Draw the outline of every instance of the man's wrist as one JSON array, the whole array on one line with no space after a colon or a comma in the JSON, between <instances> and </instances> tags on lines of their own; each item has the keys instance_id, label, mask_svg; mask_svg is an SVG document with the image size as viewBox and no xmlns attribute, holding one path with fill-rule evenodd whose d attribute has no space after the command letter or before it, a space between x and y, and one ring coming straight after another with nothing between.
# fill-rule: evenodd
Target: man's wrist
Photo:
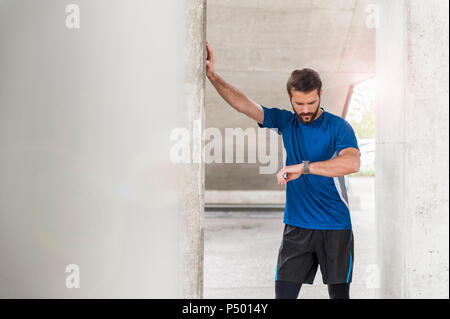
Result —
<instances>
[{"instance_id":1,"label":"man's wrist","mask_svg":"<svg viewBox=\"0 0 450 319\"><path fill-rule=\"evenodd\" d=\"M207 76L210 81L213 81L217 79L217 75L214 71L213 73L211 73L208 75Z\"/></svg>"},{"instance_id":2,"label":"man's wrist","mask_svg":"<svg viewBox=\"0 0 450 319\"><path fill-rule=\"evenodd\" d=\"M299 173L302 174L304 174L304 167L303 163L299 163L301 164L298 164Z\"/></svg>"}]
</instances>

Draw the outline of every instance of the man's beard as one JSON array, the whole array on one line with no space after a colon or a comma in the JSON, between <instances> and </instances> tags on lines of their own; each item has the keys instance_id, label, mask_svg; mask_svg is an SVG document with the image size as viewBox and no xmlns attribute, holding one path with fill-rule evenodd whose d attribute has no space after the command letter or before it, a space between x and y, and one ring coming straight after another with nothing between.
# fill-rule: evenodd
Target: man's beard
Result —
<instances>
[{"instance_id":1,"label":"man's beard","mask_svg":"<svg viewBox=\"0 0 450 319\"><path fill-rule=\"evenodd\" d=\"M302 124L311 124L315 119L318 113L320 108L320 104L321 100L319 98L319 104L315 112L305 113L297 113L291 102L291 105L295 113ZM306 115L310 116L310 119L306 121L301 117Z\"/></svg>"}]
</instances>

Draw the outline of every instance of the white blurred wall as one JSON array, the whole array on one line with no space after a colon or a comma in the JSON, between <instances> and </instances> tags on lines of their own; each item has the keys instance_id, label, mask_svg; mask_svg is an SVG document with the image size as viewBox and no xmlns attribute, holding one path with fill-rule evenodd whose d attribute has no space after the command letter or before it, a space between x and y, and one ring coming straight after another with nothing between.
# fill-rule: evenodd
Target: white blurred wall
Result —
<instances>
[{"instance_id":1,"label":"white blurred wall","mask_svg":"<svg viewBox=\"0 0 450 319\"><path fill-rule=\"evenodd\" d=\"M65 19L75 11L65 12L68 3L54 0L33 1L1 0L0 6L0 297L7 298L116 298L138 298L197 297L201 294L201 227L202 165L176 165L170 161L171 133L174 128L185 127L192 133L192 120L202 120L204 79L203 68L205 0L155 1L94 1L80 0L73 3L79 6L80 28L68 28ZM79 288L67 288L66 280L75 274L73 269L79 269ZM188 278L180 267L192 264L193 259L197 268L190 268Z\"/></svg>"},{"instance_id":2,"label":"white blurred wall","mask_svg":"<svg viewBox=\"0 0 450 319\"><path fill-rule=\"evenodd\" d=\"M449 196L449 153L448 44L448 1L440 0L425 1L415 0L383 0L377 2L380 12L380 24L377 30L377 111L376 178L376 204L379 245L379 259L381 270L381 298L449 298L448 228Z\"/></svg>"}]
</instances>

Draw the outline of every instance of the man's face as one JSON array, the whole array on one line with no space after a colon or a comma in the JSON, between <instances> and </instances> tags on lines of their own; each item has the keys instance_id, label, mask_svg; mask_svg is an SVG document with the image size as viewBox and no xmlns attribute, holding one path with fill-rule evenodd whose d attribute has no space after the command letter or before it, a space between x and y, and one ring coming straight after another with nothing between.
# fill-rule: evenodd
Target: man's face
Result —
<instances>
[{"instance_id":1,"label":"man's face","mask_svg":"<svg viewBox=\"0 0 450 319\"><path fill-rule=\"evenodd\" d=\"M292 95L291 100L291 104L293 109L300 121L304 124L309 124L313 122L316 118L319 111L320 103L320 96L317 89L307 93L299 91L292 89L291 92Z\"/></svg>"}]
</instances>

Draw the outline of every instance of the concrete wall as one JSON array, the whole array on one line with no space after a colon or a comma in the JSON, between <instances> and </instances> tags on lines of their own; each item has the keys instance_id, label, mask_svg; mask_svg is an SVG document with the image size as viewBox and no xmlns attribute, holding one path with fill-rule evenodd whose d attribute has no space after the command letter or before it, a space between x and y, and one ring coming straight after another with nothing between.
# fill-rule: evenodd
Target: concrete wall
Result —
<instances>
[{"instance_id":1,"label":"concrete wall","mask_svg":"<svg viewBox=\"0 0 450 319\"><path fill-rule=\"evenodd\" d=\"M184 100L185 108L181 110L182 126L188 129L191 139L192 161L182 165L178 186L183 188L181 218L179 233L180 239L180 258L181 262L180 273L179 298L203 298L203 276L204 210L204 194L205 184L204 163L201 158L203 143L201 137L201 133L204 128L205 84L205 70L206 52L205 48L206 24L206 0L185 0L185 14L186 21L184 37L184 66L185 70L184 85Z\"/></svg>"},{"instance_id":2,"label":"concrete wall","mask_svg":"<svg viewBox=\"0 0 450 319\"><path fill-rule=\"evenodd\" d=\"M448 281L448 213L449 209L448 190L449 101L448 96L448 2L443 0L423 1L416 0L392 1L378 1L380 16L380 24L377 30L377 98L376 195L376 206L378 223L379 257L381 276L380 298L449 298Z\"/></svg>"},{"instance_id":3,"label":"concrete wall","mask_svg":"<svg viewBox=\"0 0 450 319\"><path fill-rule=\"evenodd\" d=\"M324 86L322 105L330 112L338 115L342 114L350 85L373 76L375 72L375 29L368 27L367 23L371 7L375 0L300 0L278 1L254 0L208 0L207 29L207 37L215 53L216 71L228 82L239 89L256 102L267 106L292 110L286 90L287 79L293 70L308 67L316 69L321 75ZM245 158L245 163L216 163L206 164L206 190L281 190L273 174L260 174L259 168L266 164L250 163ZM256 123L233 109L222 99L208 80L206 88L206 108L205 127L219 127L223 137L225 128L257 128ZM282 143L279 137L277 149L272 150L277 154L278 167L282 168ZM239 146L243 142L235 141L233 145Z\"/></svg>"}]
</instances>

